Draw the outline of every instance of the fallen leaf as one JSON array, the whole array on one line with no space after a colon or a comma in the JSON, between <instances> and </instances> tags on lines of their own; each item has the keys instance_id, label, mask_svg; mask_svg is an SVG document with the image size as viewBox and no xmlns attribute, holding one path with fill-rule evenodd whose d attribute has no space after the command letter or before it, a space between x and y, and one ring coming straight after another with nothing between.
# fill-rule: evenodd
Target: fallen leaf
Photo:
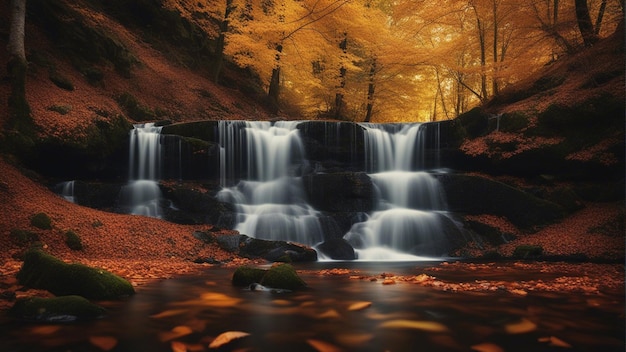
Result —
<instances>
[{"instance_id":1,"label":"fallen leaf","mask_svg":"<svg viewBox=\"0 0 626 352\"><path fill-rule=\"evenodd\" d=\"M529 332L534 330L538 327L537 326L536 324L524 318L519 321L519 322L507 324L505 326L505 331L509 334L520 334Z\"/></svg>"},{"instance_id":2,"label":"fallen leaf","mask_svg":"<svg viewBox=\"0 0 626 352\"><path fill-rule=\"evenodd\" d=\"M218 336L209 344L209 348L214 349L219 348L233 341L251 335L245 332L239 331L229 331L223 333Z\"/></svg>"},{"instance_id":3,"label":"fallen leaf","mask_svg":"<svg viewBox=\"0 0 626 352\"><path fill-rule=\"evenodd\" d=\"M360 301L362 302L357 302L350 305L348 308L349 311L355 311L362 310L371 306L372 304L372 302L364 301Z\"/></svg>"},{"instance_id":4,"label":"fallen leaf","mask_svg":"<svg viewBox=\"0 0 626 352\"><path fill-rule=\"evenodd\" d=\"M316 351L321 352L337 352L342 351L340 348L327 342L319 340L313 339L310 339L306 340L308 344L312 346Z\"/></svg>"},{"instance_id":5,"label":"fallen leaf","mask_svg":"<svg viewBox=\"0 0 626 352\"><path fill-rule=\"evenodd\" d=\"M340 316L340 315L337 311L333 309L329 309L329 310L325 312L318 315L317 314L317 318L321 319L330 318L339 318Z\"/></svg>"},{"instance_id":6,"label":"fallen leaf","mask_svg":"<svg viewBox=\"0 0 626 352\"><path fill-rule=\"evenodd\" d=\"M56 332L61 329L61 326L57 325L45 325L41 326L37 326L30 330L32 334L43 335L47 335L52 334Z\"/></svg>"},{"instance_id":7,"label":"fallen leaf","mask_svg":"<svg viewBox=\"0 0 626 352\"><path fill-rule=\"evenodd\" d=\"M472 350L480 352L504 352L504 350L499 346L495 344L491 343L483 343L479 344L473 345L471 347Z\"/></svg>"},{"instance_id":8,"label":"fallen leaf","mask_svg":"<svg viewBox=\"0 0 626 352\"><path fill-rule=\"evenodd\" d=\"M89 339L90 343L104 351L109 351L113 349L117 344L117 339L113 337L109 336L90 336Z\"/></svg>"},{"instance_id":9,"label":"fallen leaf","mask_svg":"<svg viewBox=\"0 0 626 352\"><path fill-rule=\"evenodd\" d=\"M543 337L538 339L539 342L547 343L551 346L566 348L572 348L572 346L566 342L554 336L549 336L551 337Z\"/></svg>"},{"instance_id":10,"label":"fallen leaf","mask_svg":"<svg viewBox=\"0 0 626 352\"><path fill-rule=\"evenodd\" d=\"M177 315L179 315L188 311L187 309L176 309L172 310L168 310L149 316L152 318L162 318L169 317Z\"/></svg>"},{"instance_id":11,"label":"fallen leaf","mask_svg":"<svg viewBox=\"0 0 626 352\"><path fill-rule=\"evenodd\" d=\"M187 352L187 348L185 344L181 342L177 341L172 341L171 346L173 352Z\"/></svg>"},{"instance_id":12,"label":"fallen leaf","mask_svg":"<svg viewBox=\"0 0 626 352\"><path fill-rule=\"evenodd\" d=\"M397 320L392 320L384 322L379 325L380 328L403 328L421 330L432 332L447 332L448 328L444 325L436 322L428 321L423 321L409 320L399 319Z\"/></svg>"},{"instance_id":13,"label":"fallen leaf","mask_svg":"<svg viewBox=\"0 0 626 352\"><path fill-rule=\"evenodd\" d=\"M373 338L373 334L341 334L336 336L336 340L343 345L349 346L355 349L358 347L363 345L369 341Z\"/></svg>"},{"instance_id":14,"label":"fallen leaf","mask_svg":"<svg viewBox=\"0 0 626 352\"><path fill-rule=\"evenodd\" d=\"M177 338L191 334L193 332L191 328L187 326L177 326L172 329L172 330L165 332L159 334L160 340L163 342L169 341L174 339Z\"/></svg>"}]
</instances>

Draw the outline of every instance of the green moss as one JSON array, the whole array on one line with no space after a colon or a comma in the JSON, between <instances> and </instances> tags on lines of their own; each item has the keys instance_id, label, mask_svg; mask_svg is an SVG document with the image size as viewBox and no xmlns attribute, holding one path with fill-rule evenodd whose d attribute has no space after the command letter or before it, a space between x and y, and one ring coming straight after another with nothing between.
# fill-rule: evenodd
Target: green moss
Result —
<instances>
[{"instance_id":1,"label":"green moss","mask_svg":"<svg viewBox=\"0 0 626 352\"><path fill-rule=\"evenodd\" d=\"M253 283L258 283L269 288L293 290L303 288L307 286L305 282L299 277L292 265L282 263L284 264L275 264L268 270L249 267L239 267L233 275L232 282L234 286L248 286Z\"/></svg>"},{"instance_id":2,"label":"green moss","mask_svg":"<svg viewBox=\"0 0 626 352\"><path fill-rule=\"evenodd\" d=\"M306 283L299 277L292 265L288 264L278 264L272 266L263 277L262 281L260 283L266 287L292 290L306 287Z\"/></svg>"},{"instance_id":3,"label":"green moss","mask_svg":"<svg viewBox=\"0 0 626 352\"><path fill-rule=\"evenodd\" d=\"M19 245L23 245L39 241L39 236L38 234L28 230L16 229L12 229L10 232L10 237L13 242Z\"/></svg>"},{"instance_id":4,"label":"green moss","mask_svg":"<svg viewBox=\"0 0 626 352\"><path fill-rule=\"evenodd\" d=\"M248 286L253 283L260 283L263 277L267 271L263 269L244 266L236 269L233 275L232 280L232 284L235 286Z\"/></svg>"},{"instance_id":5,"label":"green moss","mask_svg":"<svg viewBox=\"0 0 626 352\"><path fill-rule=\"evenodd\" d=\"M92 299L113 299L134 294L134 289L129 282L107 271L90 267L80 264L67 264L51 255L39 250L29 250L24 257L24 262L17 276L20 284L35 288L45 289L56 295L78 295Z\"/></svg>"},{"instance_id":6,"label":"green moss","mask_svg":"<svg viewBox=\"0 0 626 352\"><path fill-rule=\"evenodd\" d=\"M93 304L83 297L75 295L50 298L31 298L17 301L9 311L9 314L18 319L32 321L55 322L66 322L78 320L83 320L96 319L102 317L106 311L103 307Z\"/></svg>"},{"instance_id":7,"label":"green moss","mask_svg":"<svg viewBox=\"0 0 626 352\"><path fill-rule=\"evenodd\" d=\"M525 259L539 257L543 254L543 249L541 246L537 245L520 245L515 248L513 253L513 257Z\"/></svg>"},{"instance_id":8,"label":"green moss","mask_svg":"<svg viewBox=\"0 0 626 352\"><path fill-rule=\"evenodd\" d=\"M70 230L65 233L65 242L68 247L73 250L82 250L83 248L82 242L80 237L74 232Z\"/></svg>"},{"instance_id":9,"label":"green moss","mask_svg":"<svg viewBox=\"0 0 626 352\"><path fill-rule=\"evenodd\" d=\"M32 216L31 219L31 225L40 229L46 230L48 229L52 229L52 226L50 217L46 214L42 212L43 213L38 213Z\"/></svg>"}]
</instances>

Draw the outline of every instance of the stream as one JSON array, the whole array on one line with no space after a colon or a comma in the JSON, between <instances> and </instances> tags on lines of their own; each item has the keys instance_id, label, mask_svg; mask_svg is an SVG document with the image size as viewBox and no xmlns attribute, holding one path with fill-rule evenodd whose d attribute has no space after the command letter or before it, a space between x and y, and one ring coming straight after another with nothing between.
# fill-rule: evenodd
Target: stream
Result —
<instances>
[{"instance_id":1,"label":"stream","mask_svg":"<svg viewBox=\"0 0 626 352\"><path fill-rule=\"evenodd\" d=\"M320 262L294 265L309 288L292 292L254 291L230 285L233 269L215 267L206 269L204 275L175 278L142 286L134 296L120 302L98 302L107 308L109 314L100 320L78 323L44 325L13 321L0 315L0 351L208 351L210 342L225 331L242 331L251 335L227 344L221 350L260 351L582 351L625 351L624 291L598 294L535 292L522 296L505 291L485 292L453 292L407 283L383 285L381 280L357 279L344 275L319 275L321 269L346 269L364 276L392 272L397 275L419 275L437 262ZM547 273L507 270L485 273L493 279L505 275L507 280L554 279L554 274ZM432 273L441 279L459 282L487 279L466 273Z\"/></svg>"}]
</instances>

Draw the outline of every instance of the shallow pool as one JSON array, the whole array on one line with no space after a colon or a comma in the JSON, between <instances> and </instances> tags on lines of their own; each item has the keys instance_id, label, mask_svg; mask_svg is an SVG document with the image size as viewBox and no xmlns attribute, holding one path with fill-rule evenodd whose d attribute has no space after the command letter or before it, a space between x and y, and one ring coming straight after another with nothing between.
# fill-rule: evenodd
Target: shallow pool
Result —
<instances>
[{"instance_id":1,"label":"shallow pool","mask_svg":"<svg viewBox=\"0 0 626 352\"><path fill-rule=\"evenodd\" d=\"M506 291L484 292L450 292L408 283L384 285L379 281L351 279L346 276L323 276L318 274L320 269L344 266L368 275L390 272L406 275L419 275L429 263L334 263L330 262L295 266L310 288L301 291L276 293L267 291L252 291L231 285L230 280L234 269L208 268L203 276L172 279L141 287L136 295L120 302L98 302L110 312L105 318L87 323L42 325L12 321L4 316L0 321L0 351L204 351L217 336L228 331L241 331L250 335L223 346L223 350L268 351L615 351L623 352L625 347L624 292L598 294L531 292L522 297ZM450 278L459 281L476 279L463 272ZM493 275L518 275L520 280L531 273L494 273ZM533 279L541 278L542 273L532 272Z\"/></svg>"}]
</instances>

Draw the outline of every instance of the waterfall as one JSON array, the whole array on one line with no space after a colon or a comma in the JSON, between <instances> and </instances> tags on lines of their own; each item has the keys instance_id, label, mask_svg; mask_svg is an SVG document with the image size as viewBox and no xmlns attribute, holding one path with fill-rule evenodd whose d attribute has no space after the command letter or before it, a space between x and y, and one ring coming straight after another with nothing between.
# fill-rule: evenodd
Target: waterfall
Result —
<instances>
[{"instance_id":1,"label":"waterfall","mask_svg":"<svg viewBox=\"0 0 626 352\"><path fill-rule=\"evenodd\" d=\"M296 127L299 122L281 122L221 121L219 125L221 182L222 187L217 196L219 200L235 204L237 213L235 229L243 234L262 239L292 241L312 246L324 240L320 220L322 215L307 203L301 177L303 172L308 166L299 132Z\"/></svg>"},{"instance_id":2,"label":"waterfall","mask_svg":"<svg viewBox=\"0 0 626 352\"><path fill-rule=\"evenodd\" d=\"M161 166L161 129L163 128L152 123L145 124L136 124L130 133L129 156L129 182L121 189L120 196L120 205L124 213L160 218L162 217L162 212L159 203L162 197L158 182L160 178Z\"/></svg>"},{"instance_id":3,"label":"waterfall","mask_svg":"<svg viewBox=\"0 0 626 352\"><path fill-rule=\"evenodd\" d=\"M56 189L58 194L66 200L75 203L75 199L74 190L75 180L70 180L72 181L68 181L62 182L56 185L55 189Z\"/></svg>"},{"instance_id":4,"label":"waterfall","mask_svg":"<svg viewBox=\"0 0 626 352\"><path fill-rule=\"evenodd\" d=\"M355 248L359 260L416 260L423 256L440 256L438 243L442 241L442 227L447 220L443 214L446 208L443 192L437 180L429 173L419 169L423 164L422 156L418 154L423 143L421 124L395 124L389 125L361 124L365 129L365 161L366 169L376 188L377 200L376 210L363 222L356 223L344 237Z\"/></svg>"}]
</instances>

